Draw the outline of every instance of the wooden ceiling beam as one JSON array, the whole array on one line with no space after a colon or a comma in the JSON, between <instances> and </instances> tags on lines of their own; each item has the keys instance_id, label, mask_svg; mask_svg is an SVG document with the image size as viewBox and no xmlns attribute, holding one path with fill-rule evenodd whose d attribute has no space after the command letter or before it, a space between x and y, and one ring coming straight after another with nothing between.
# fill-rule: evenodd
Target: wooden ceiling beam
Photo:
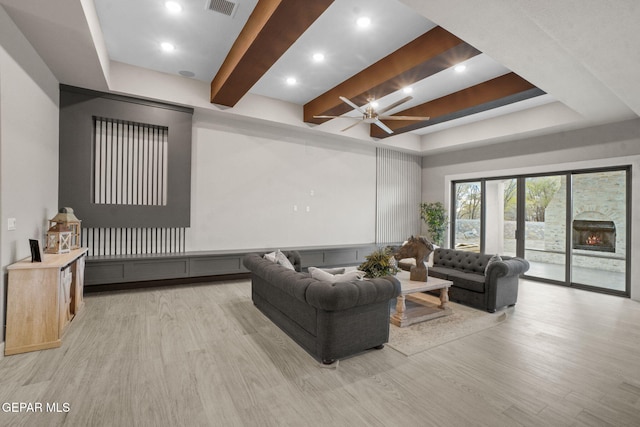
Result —
<instances>
[{"instance_id":1,"label":"wooden ceiling beam","mask_svg":"<svg viewBox=\"0 0 640 427\"><path fill-rule=\"evenodd\" d=\"M313 119L317 115L341 115L353 109L342 102L338 97L343 96L348 98L358 105L364 105L371 96L378 99L481 53L457 37L440 27L435 27L352 77L304 105L304 122L321 124L328 119Z\"/></svg>"},{"instance_id":2,"label":"wooden ceiling beam","mask_svg":"<svg viewBox=\"0 0 640 427\"><path fill-rule=\"evenodd\" d=\"M501 76L468 88L416 106L394 114L400 116L427 116L431 119L427 121L382 121L395 133L391 135L374 125L371 125L370 136L378 138L382 138L426 127L438 123L473 113L486 110L543 94L545 93L513 72ZM462 113L466 109L466 114Z\"/></svg>"},{"instance_id":3,"label":"wooden ceiling beam","mask_svg":"<svg viewBox=\"0 0 640 427\"><path fill-rule=\"evenodd\" d=\"M211 83L210 102L229 107L233 107L323 12L332 4L334 0L315 0L310 2L295 0L259 0L251 15Z\"/></svg>"}]
</instances>

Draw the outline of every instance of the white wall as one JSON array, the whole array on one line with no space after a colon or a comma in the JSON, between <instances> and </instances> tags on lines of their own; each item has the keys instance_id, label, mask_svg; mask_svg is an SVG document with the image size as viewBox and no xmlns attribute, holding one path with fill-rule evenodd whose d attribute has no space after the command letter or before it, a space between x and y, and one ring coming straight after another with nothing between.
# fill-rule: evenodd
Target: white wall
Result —
<instances>
[{"instance_id":1,"label":"white wall","mask_svg":"<svg viewBox=\"0 0 640 427\"><path fill-rule=\"evenodd\" d=\"M341 142L323 136L308 138L283 130L263 128L264 132L252 130L248 128L229 130L229 123L221 123L214 118L199 119L197 113L194 119L192 157L192 221L187 233L187 250L252 249L372 243L375 239L376 189L376 157L375 147Z\"/></svg>"},{"instance_id":2,"label":"white wall","mask_svg":"<svg viewBox=\"0 0 640 427\"><path fill-rule=\"evenodd\" d=\"M423 201L440 201L450 206L450 196L451 181L461 179L497 177L533 173L540 173L625 165L632 165L632 224L639 224L640 217L640 119L623 122L498 144L493 146L423 157L422 193ZM631 273L631 297L636 300L640 300L640 265L632 262ZM640 257L640 227L632 227L631 252L632 261Z\"/></svg>"},{"instance_id":3,"label":"white wall","mask_svg":"<svg viewBox=\"0 0 640 427\"><path fill-rule=\"evenodd\" d=\"M48 219L54 216L57 210L58 190L58 81L0 6L0 260L3 270L0 298L0 317L4 322L6 273L6 266L29 255L28 238L42 239L46 229ZM7 231L7 218L16 218L18 228L14 231Z\"/></svg>"}]
</instances>

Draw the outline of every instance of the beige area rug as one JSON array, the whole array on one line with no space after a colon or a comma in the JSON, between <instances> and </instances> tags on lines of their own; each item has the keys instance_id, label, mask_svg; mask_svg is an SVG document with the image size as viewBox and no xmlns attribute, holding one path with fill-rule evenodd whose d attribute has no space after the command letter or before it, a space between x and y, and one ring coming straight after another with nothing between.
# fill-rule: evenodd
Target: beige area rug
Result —
<instances>
[{"instance_id":1,"label":"beige area rug","mask_svg":"<svg viewBox=\"0 0 640 427\"><path fill-rule=\"evenodd\" d=\"M513 308L491 313L454 303L448 303L452 310L451 315L422 322L401 328L390 323L390 337L387 345L405 355L410 356L440 345L477 333L497 325L507 320ZM439 303L438 298L424 294L417 294L422 298L435 304ZM413 303L407 299L407 306ZM395 313L395 307L392 307L391 312Z\"/></svg>"}]
</instances>

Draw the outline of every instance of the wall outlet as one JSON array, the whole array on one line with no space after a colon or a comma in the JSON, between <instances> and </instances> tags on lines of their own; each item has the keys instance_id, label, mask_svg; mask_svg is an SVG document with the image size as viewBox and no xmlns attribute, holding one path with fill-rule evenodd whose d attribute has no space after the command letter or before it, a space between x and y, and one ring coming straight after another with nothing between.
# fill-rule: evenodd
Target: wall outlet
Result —
<instances>
[{"instance_id":1,"label":"wall outlet","mask_svg":"<svg viewBox=\"0 0 640 427\"><path fill-rule=\"evenodd\" d=\"M16 218L8 218L7 229L10 231L16 230Z\"/></svg>"}]
</instances>

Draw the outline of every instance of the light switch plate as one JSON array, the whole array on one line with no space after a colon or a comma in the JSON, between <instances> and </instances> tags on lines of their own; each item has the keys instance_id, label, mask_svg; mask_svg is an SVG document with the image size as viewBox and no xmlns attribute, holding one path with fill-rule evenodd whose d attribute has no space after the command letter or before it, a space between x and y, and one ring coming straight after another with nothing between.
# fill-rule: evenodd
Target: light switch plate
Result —
<instances>
[{"instance_id":1,"label":"light switch plate","mask_svg":"<svg viewBox=\"0 0 640 427\"><path fill-rule=\"evenodd\" d=\"M16 218L8 218L8 223L7 228L9 231L16 230Z\"/></svg>"}]
</instances>

